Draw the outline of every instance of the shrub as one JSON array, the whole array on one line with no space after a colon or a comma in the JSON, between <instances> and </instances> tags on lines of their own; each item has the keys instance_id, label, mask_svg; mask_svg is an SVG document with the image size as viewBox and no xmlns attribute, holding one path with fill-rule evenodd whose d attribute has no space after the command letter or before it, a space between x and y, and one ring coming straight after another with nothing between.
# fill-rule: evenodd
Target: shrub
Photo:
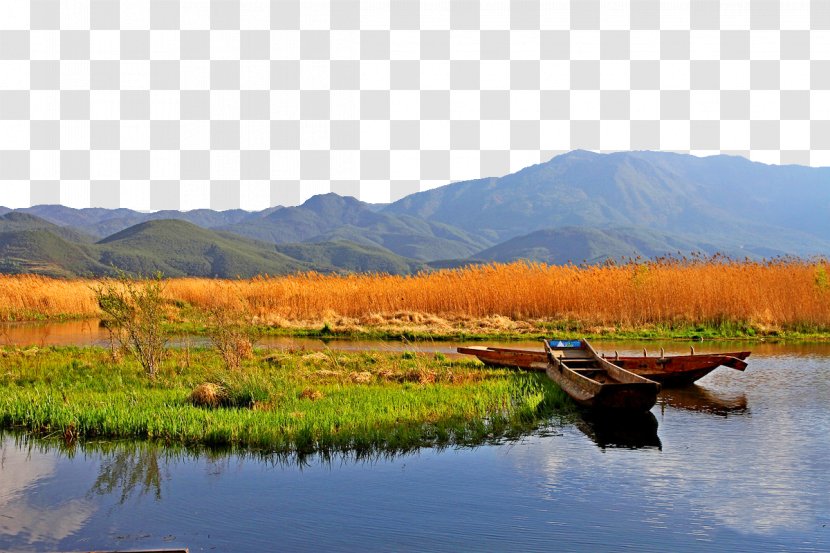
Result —
<instances>
[{"instance_id":1,"label":"shrub","mask_svg":"<svg viewBox=\"0 0 830 553\"><path fill-rule=\"evenodd\" d=\"M257 327L253 325L247 310L243 308L217 307L207 311L206 332L212 346L219 354L228 370L239 370L242 360L253 358L253 347L258 335Z\"/></svg>"},{"instance_id":2,"label":"shrub","mask_svg":"<svg viewBox=\"0 0 830 553\"><path fill-rule=\"evenodd\" d=\"M165 354L168 337L163 328L164 314L164 282L161 272L149 277L129 278L123 271L119 271L119 276L115 279L102 280L92 289L99 307L103 313L105 325L109 330L113 343L117 341L122 348L134 355L149 376L154 378Z\"/></svg>"}]
</instances>

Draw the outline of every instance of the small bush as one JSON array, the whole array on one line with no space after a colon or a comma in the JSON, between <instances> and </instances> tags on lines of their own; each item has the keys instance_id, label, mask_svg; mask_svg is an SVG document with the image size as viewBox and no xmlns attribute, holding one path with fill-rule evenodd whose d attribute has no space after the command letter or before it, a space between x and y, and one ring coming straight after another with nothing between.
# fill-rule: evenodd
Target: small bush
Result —
<instances>
[{"instance_id":1,"label":"small bush","mask_svg":"<svg viewBox=\"0 0 830 553\"><path fill-rule=\"evenodd\" d=\"M218 307L208 310L206 322L206 331L211 344L221 357L227 369L235 371L239 369L242 361L253 357L253 347L258 335L258 330L252 323L248 308L244 306L236 309L229 307Z\"/></svg>"},{"instance_id":2,"label":"small bush","mask_svg":"<svg viewBox=\"0 0 830 553\"><path fill-rule=\"evenodd\" d=\"M360 384L365 384L371 382L374 378L371 372L365 371L355 371L350 373L349 378L354 382Z\"/></svg>"},{"instance_id":3,"label":"small bush","mask_svg":"<svg viewBox=\"0 0 830 553\"><path fill-rule=\"evenodd\" d=\"M318 390L313 389L309 388L305 388L299 395L299 399L308 399L314 401L324 398L324 394Z\"/></svg>"},{"instance_id":4,"label":"small bush","mask_svg":"<svg viewBox=\"0 0 830 553\"><path fill-rule=\"evenodd\" d=\"M113 345L117 342L121 348L131 353L150 377L154 378L165 355L168 337L162 326L165 318L163 293L165 287L162 274L157 272L153 277L131 279L122 270L116 280L110 279L100 281L93 291L99 307L103 313L105 326L110 331L112 351L118 351Z\"/></svg>"},{"instance_id":5,"label":"small bush","mask_svg":"<svg viewBox=\"0 0 830 553\"><path fill-rule=\"evenodd\" d=\"M191 393L189 400L194 406L213 408L223 407L236 408L253 408L257 405L268 401L270 394L264 386L252 379L240 381L227 381L220 384L209 382L198 385Z\"/></svg>"},{"instance_id":6,"label":"small bush","mask_svg":"<svg viewBox=\"0 0 830 553\"><path fill-rule=\"evenodd\" d=\"M227 392L220 386L213 383L204 383L197 386L191 393L189 400L192 404L198 407L204 407L215 408L227 403Z\"/></svg>"}]
</instances>

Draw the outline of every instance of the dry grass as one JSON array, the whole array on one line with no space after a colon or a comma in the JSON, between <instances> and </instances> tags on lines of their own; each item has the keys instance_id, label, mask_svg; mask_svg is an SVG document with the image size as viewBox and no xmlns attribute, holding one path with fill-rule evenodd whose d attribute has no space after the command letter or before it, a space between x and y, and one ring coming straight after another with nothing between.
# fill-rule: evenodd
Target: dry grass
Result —
<instances>
[{"instance_id":1,"label":"dry grass","mask_svg":"<svg viewBox=\"0 0 830 553\"><path fill-rule=\"evenodd\" d=\"M471 332L521 332L540 320L575 321L587 329L618 327L634 328L655 324L717 324L737 322L772 328L830 328L830 265L825 261L779 260L760 262L718 260L667 260L655 262L612 266L580 267L517 263L431 272L408 277L360 274L342 276L311 273L280 277L261 277L240 281L187 278L169 280L164 293L172 304L185 305L201 310L236 307L243 302L256 323L282 327L315 327L324 323L339 330L378 327L441 331L462 327ZM47 317L58 315L93 316L99 314L86 280L66 281L27 276L2 277L0 284L0 317L10 319L36 315Z\"/></svg>"},{"instance_id":2,"label":"dry grass","mask_svg":"<svg viewBox=\"0 0 830 553\"><path fill-rule=\"evenodd\" d=\"M325 398L324 394L318 390L313 389L309 388L305 388L299 395L299 398L304 399L308 399L312 401L316 401Z\"/></svg>"},{"instance_id":3,"label":"dry grass","mask_svg":"<svg viewBox=\"0 0 830 553\"><path fill-rule=\"evenodd\" d=\"M0 275L0 320L26 320L57 317L67 315L79 317L98 317L100 313L93 291L90 287L91 281L53 279L34 275Z\"/></svg>"},{"instance_id":4,"label":"dry grass","mask_svg":"<svg viewBox=\"0 0 830 553\"><path fill-rule=\"evenodd\" d=\"M216 408L225 402L227 398L227 394L221 386L213 383L204 383L199 385L191 392L190 399L190 403L198 407L203 407Z\"/></svg>"},{"instance_id":5,"label":"dry grass","mask_svg":"<svg viewBox=\"0 0 830 553\"><path fill-rule=\"evenodd\" d=\"M619 325L634 327L646 324L671 323L717 323L739 321L761 325L830 327L830 290L827 261L786 260L764 262L728 261L670 261L599 267L554 266L521 263L475 267L422 274L410 277L379 275L338 276L311 274L272 278L259 278L241 282L182 279L171 282L167 290L173 297L197 306L208 306L226 294L215 293L215 288L236 287L260 322L279 325L299 321L324 321L348 330L348 326L396 326L432 329L455 325L458 321L475 322L479 330L521 330L522 322L541 319L572 320L598 327Z\"/></svg>"}]
</instances>

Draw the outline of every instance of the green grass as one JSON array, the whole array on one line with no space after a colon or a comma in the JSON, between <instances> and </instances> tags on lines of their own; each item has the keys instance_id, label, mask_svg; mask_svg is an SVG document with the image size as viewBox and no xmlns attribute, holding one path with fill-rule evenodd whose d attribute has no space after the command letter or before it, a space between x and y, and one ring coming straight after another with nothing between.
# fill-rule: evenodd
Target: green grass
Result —
<instances>
[{"instance_id":1,"label":"green grass","mask_svg":"<svg viewBox=\"0 0 830 553\"><path fill-rule=\"evenodd\" d=\"M113 361L108 350L97 348L0 349L0 427L21 430L71 443L93 439L143 439L170 444L288 453L383 451L399 452L427 446L470 445L517 437L551 422L551 417L565 416L575 410L571 400L543 375L488 369L473 361L452 361L440 356L381 353L272 353L260 351L235 374L222 370L218 357L208 350L173 350L156 380L149 380L133 360ZM222 386L240 407L196 407L188 400L192 389L207 381Z\"/></svg>"}]
</instances>

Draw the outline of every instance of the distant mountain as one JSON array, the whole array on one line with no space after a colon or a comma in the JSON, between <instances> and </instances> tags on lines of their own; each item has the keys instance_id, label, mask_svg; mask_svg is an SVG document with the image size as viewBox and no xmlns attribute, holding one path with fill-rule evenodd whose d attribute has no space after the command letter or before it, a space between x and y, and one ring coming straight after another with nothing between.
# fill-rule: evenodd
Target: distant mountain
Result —
<instances>
[{"instance_id":1,"label":"distant mountain","mask_svg":"<svg viewBox=\"0 0 830 553\"><path fill-rule=\"evenodd\" d=\"M55 277L87 276L108 273L108 268L99 262L95 246L73 243L45 229L30 229L26 230L0 231L0 273L12 274L31 273Z\"/></svg>"},{"instance_id":2,"label":"distant mountain","mask_svg":"<svg viewBox=\"0 0 830 553\"><path fill-rule=\"evenodd\" d=\"M277 244L305 242L325 242L346 240L367 246L383 248L394 254L419 260L428 260L451 257L465 257L494 243L446 224L430 222L406 215L400 216L378 212L368 204L350 197L342 197L331 193L312 197L300 206L284 208L259 218L248 218L240 223L219 227L224 230L259 240Z\"/></svg>"},{"instance_id":3,"label":"distant mountain","mask_svg":"<svg viewBox=\"0 0 830 553\"><path fill-rule=\"evenodd\" d=\"M583 227L562 227L564 228L542 230L514 238L478 253L473 257L476 261L499 262L507 263L523 259L551 264L582 263L597 263L609 260L620 261L624 258L651 258L669 255L677 257L695 252L712 255L718 252L739 255L740 252L724 252L714 245L706 243L696 243L674 235L638 228L622 228L598 229Z\"/></svg>"},{"instance_id":4,"label":"distant mountain","mask_svg":"<svg viewBox=\"0 0 830 553\"><path fill-rule=\"evenodd\" d=\"M417 272L426 268L423 263L396 255L385 249L357 244L347 241L334 241L332 242L284 244L276 245L275 250L292 258L306 262L317 270L323 270L343 272L378 272L392 274L407 274Z\"/></svg>"},{"instance_id":5,"label":"distant mountain","mask_svg":"<svg viewBox=\"0 0 830 553\"><path fill-rule=\"evenodd\" d=\"M343 225L351 225L363 226L377 221L377 216L362 202L351 197L343 197L330 193L312 197L301 205L277 210L263 217L253 218L234 224L224 226L222 229L252 238L276 244L302 242Z\"/></svg>"},{"instance_id":6,"label":"distant mountain","mask_svg":"<svg viewBox=\"0 0 830 553\"><path fill-rule=\"evenodd\" d=\"M574 226L594 228L637 227L688 236L720 246L754 249L762 248L802 255L830 252L830 168L766 165L731 156L698 157L663 152L627 152L604 154L575 151L504 177L461 182L411 195L388 206L382 213L414 216L435 222L450 223L473 234L482 235L494 234L501 241L542 229Z\"/></svg>"},{"instance_id":7,"label":"distant mountain","mask_svg":"<svg viewBox=\"0 0 830 553\"><path fill-rule=\"evenodd\" d=\"M378 272L406 274L424 269L423 263L396 255L382 248L361 245L345 241L315 243L272 245L225 232L212 231L181 220L147 221L123 230L95 243L70 228L57 226L26 213L10 212L0 218L0 273L32 273L58 277L95 276L115 274L116 268L134 274L149 274L159 271L168 277L187 276L234 278L268 274L275 275L312 270L324 272Z\"/></svg>"},{"instance_id":8,"label":"distant mountain","mask_svg":"<svg viewBox=\"0 0 830 553\"><path fill-rule=\"evenodd\" d=\"M274 251L267 245L254 242L238 236L207 230L185 221L175 220L158 220L139 224L108 237L97 244L101 252L101 262L134 272L149 273L161 270L166 276L249 277L262 273L281 274L310 269L309 265Z\"/></svg>"},{"instance_id":9,"label":"distant mountain","mask_svg":"<svg viewBox=\"0 0 830 553\"><path fill-rule=\"evenodd\" d=\"M94 238L88 234L73 228L60 226L52 223L39 217L18 211L11 211L4 214L0 215L0 232L26 231L43 230L48 231L57 236L73 242L90 243L94 241Z\"/></svg>"},{"instance_id":10,"label":"distant mountain","mask_svg":"<svg viewBox=\"0 0 830 553\"><path fill-rule=\"evenodd\" d=\"M96 273L104 269L96 260L91 237L73 229L58 226L35 216L14 211L8 211L0 216L0 273L35 273L59 277Z\"/></svg>"},{"instance_id":11,"label":"distant mountain","mask_svg":"<svg viewBox=\"0 0 830 553\"><path fill-rule=\"evenodd\" d=\"M334 194L314 196L298 207L272 207L259 212L198 210L144 213L126 209L76 209L53 205L14 210L0 207L0 272L32 272L65 276L108 273L114 265L134 273L160 270L168 275L247 276L261 273L280 274L301 270L412 273L423 269L522 259L559 263L698 252L757 258L784 255L830 255L830 168L766 165L731 156L698 157L662 152L623 152L603 155L578 150L503 177L461 182L414 194L389 205L374 205Z\"/></svg>"},{"instance_id":12,"label":"distant mountain","mask_svg":"<svg viewBox=\"0 0 830 553\"><path fill-rule=\"evenodd\" d=\"M40 205L16 211L32 214L58 225L82 229L96 238L99 239L143 222L166 219L184 220L205 228L211 228L238 222L250 216L250 212L239 210L217 211L206 209L186 211L166 210L148 213L140 212L124 208L115 209L93 208L75 209L59 205Z\"/></svg>"}]
</instances>

